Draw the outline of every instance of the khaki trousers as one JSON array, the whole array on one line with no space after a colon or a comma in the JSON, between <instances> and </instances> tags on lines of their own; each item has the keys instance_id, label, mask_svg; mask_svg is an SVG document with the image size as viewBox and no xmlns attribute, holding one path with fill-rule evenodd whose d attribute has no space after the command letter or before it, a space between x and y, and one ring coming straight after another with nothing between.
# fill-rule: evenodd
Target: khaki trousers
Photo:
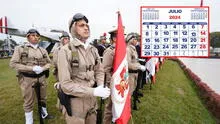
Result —
<instances>
[{"instance_id":1,"label":"khaki trousers","mask_svg":"<svg viewBox=\"0 0 220 124\"><path fill-rule=\"evenodd\" d=\"M36 95L35 94L35 90L32 86L36 83L37 83L38 79L37 78L33 78L29 77L20 76L19 75L18 80L21 90L24 101L23 108L25 112L31 112L33 110L34 104L34 100ZM40 100L44 108L45 106L46 108L46 90L47 84L45 78L45 76L41 76L39 79L40 85L41 83L40 90L41 96Z\"/></svg>"},{"instance_id":2,"label":"khaki trousers","mask_svg":"<svg viewBox=\"0 0 220 124\"><path fill-rule=\"evenodd\" d=\"M138 75L137 73L129 73L129 91L131 95L132 95L137 85L137 81Z\"/></svg>"},{"instance_id":3,"label":"khaki trousers","mask_svg":"<svg viewBox=\"0 0 220 124\"><path fill-rule=\"evenodd\" d=\"M85 118L81 118L73 115L71 117L67 115L67 112L65 115L65 119L67 124L96 124L96 113L91 114Z\"/></svg>"},{"instance_id":4,"label":"khaki trousers","mask_svg":"<svg viewBox=\"0 0 220 124\"><path fill-rule=\"evenodd\" d=\"M74 97L76 98L71 98L70 103L71 101L71 106L72 116L69 116L66 111L65 107L63 107L63 113L65 117L66 123L69 124L96 124L97 113L96 110L98 108L97 104L96 97Z\"/></svg>"},{"instance_id":5,"label":"khaki trousers","mask_svg":"<svg viewBox=\"0 0 220 124\"><path fill-rule=\"evenodd\" d=\"M104 124L112 124L112 116L113 118L112 113L112 103L111 96L109 96L109 97L106 101L104 112L103 123Z\"/></svg>"}]
</instances>

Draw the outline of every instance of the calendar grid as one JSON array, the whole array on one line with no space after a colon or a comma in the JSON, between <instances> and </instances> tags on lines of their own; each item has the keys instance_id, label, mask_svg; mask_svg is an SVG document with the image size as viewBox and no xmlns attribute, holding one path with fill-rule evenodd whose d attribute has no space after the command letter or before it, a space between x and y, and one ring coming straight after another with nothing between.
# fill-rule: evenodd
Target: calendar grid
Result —
<instances>
[{"instance_id":1,"label":"calendar grid","mask_svg":"<svg viewBox=\"0 0 220 124\"><path fill-rule=\"evenodd\" d=\"M159 56L167 57L171 57L175 56L182 57L206 57L209 55L208 52L209 43L208 42L209 38L208 37L208 26L209 28L207 8L200 9L194 8L181 8L175 9L171 8L165 8L143 8L142 12L143 18L141 24L142 39L141 46L142 56L145 57L151 56L152 57L161 57ZM190 16L184 15L185 19L179 19L183 17L181 14L176 14L177 13L186 13ZM165 13L165 10L169 10L169 13ZM164 17L167 15L170 19L170 20ZM146 13L150 12L150 14ZM171 14L175 12L175 14Z\"/></svg>"}]
</instances>

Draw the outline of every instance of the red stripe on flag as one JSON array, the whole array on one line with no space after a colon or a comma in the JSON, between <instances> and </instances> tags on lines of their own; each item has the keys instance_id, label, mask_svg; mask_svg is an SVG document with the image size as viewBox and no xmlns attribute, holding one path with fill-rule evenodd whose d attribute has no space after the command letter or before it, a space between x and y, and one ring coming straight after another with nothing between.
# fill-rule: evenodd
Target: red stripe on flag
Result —
<instances>
[{"instance_id":1,"label":"red stripe on flag","mask_svg":"<svg viewBox=\"0 0 220 124\"><path fill-rule=\"evenodd\" d=\"M7 22L7 17L5 15L5 33L8 34L8 30L7 25L8 27Z\"/></svg>"},{"instance_id":2,"label":"red stripe on flag","mask_svg":"<svg viewBox=\"0 0 220 124\"><path fill-rule=\"evenodd\" d=\"M117 70L120 64L124 58L126 54L126 44L124 38L124 31L122 23L122 21L120 13L118 13L118 24L117 37L115 51L115 58L116 58L118 59L114 59L113 69L113 73Z\"/></svg>"},{"instance_id":3,"label":"red stripe on flag","mask_svg":"<svg viewBox=\"0 0 220 124\"><path fill-rule=\"evenodd\" d=\"M131 104L130 103L131 99L131 95L128 93L126 100L126 102L124 106L123 111L120 117L120 119L119 117L116 121L117 124L127 124L130 118L131 113L130 115L131 111Z\"/></svg>"},{"instance_id":4,"label":"red stripe on flag","mask_svg":"<svg viewBox=\"0 0 220 124\"><path fill-rule=\"evenodd\" d=\"M155 73L152 77L153 84L157 83L156 82L156 77Z\"/></svg>"},{"instance_id":5,"label":"red stripe on flag","mask_svg":"<svg viewBox=\"0 0 220 124\"><path fill-rule=\"evenodd\" d=\"M3 33L2 28L1 29L2 25L2 17L0 20L0 33Z\"/></svg>"},{"instance_id":6,"label":"red stripe on flag","mask_svg":"<svg viewBox=\"0 0 220 124\"><path fill-rule=\"evenodd\" d=\"M159 67L160 63L159 60L156 64L156 72L159 72Z\"/></svg>"}]
</instances>

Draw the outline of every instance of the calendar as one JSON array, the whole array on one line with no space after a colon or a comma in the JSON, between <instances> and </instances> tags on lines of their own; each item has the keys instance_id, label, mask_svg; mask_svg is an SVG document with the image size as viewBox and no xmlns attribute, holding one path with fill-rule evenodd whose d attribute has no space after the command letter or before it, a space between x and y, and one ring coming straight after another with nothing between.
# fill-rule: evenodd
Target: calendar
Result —
<instances>
[{"instance_id":1,"label":"calendar","mask_svg":"<svg viewBox=\"0 0 220 124\"><path fill-rule=\"evenodd\" d=\"M176 7L170 6L156 6L141 6L140 15L141 15L140 24L141 25L140 29L141 35L141 56L144 57L208 57L209 55L210 44L209 43L209 7L206 6L202 7L174 6Z\"/></svg>"}]
</instances>

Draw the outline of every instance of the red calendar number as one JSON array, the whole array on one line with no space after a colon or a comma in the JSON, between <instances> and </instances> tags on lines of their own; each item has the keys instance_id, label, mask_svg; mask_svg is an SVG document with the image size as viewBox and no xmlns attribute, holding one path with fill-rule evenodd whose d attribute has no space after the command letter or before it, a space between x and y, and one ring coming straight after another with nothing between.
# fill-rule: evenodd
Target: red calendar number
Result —
<instances>
[{"instance_id":1,"label":"red calendar number","mask_svg":"<svg viewBox=\"0 0 220 124\"><path fill-rule=\"evenodd\" d=\"M206 35L206 32L205 31L201 31L200 34L202 35Z\"/></svg>"},{"instance_id":2,"label":"red calendar number","mask_svg":"<svg viewBox=\"0 0 220 124\"><path fill-rule=\"evenodd\" d=\"M204 44L200 44L200 49L206 49L206 45Z\"/></svg>"},{"instance_id":3,"label":"red calendar number","mask_svg":"<svg viewBox=\"0 0 220 124\"><path fill-rule=\"evenodd\" d=\"M200 42L206 42L206 39L204 38L200 38Z\"/></svg>"}]
</instances>

